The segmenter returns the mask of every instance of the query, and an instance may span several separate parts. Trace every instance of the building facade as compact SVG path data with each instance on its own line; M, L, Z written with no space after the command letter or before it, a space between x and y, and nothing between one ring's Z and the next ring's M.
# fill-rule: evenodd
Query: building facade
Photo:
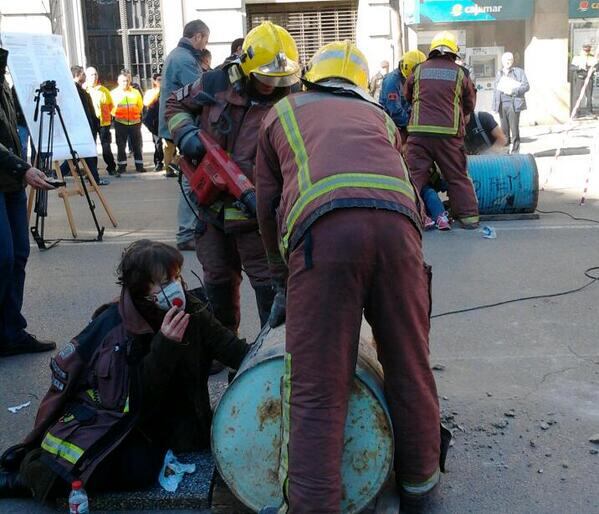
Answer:
M514 54L515 65L524 68L531 86L530 91L527 95L528 110L523 116L523 123L548 123L563 122L568 119L570 106L569 46L570 42L569 7L568 0L403 0L401 13L407 27L405 47L419 48L426 52L432 36L440 30L451 30L457 34L464 60L472 68L478 93L477 110L491 110L495 74L501 68L501 55L508 50Z
M448 28L457 34L465 61L473 68L479 95L479 109L490 109L494 75L500 66L500 56L505 51L512 51L517 65L524 68L531 84L527 99L530 108L523 118L524 124L566 122L573 101L570 84L572 80L571 60L584 42L599 43L599 3L585 0L229 0L21 0L0 0L0 30L50 31L63 34L67 56L71 64L93 65L97 67L104 82L114 83L119 70L124 67L131 69L135 81L147 88L152 74L160 69L167 54L176 46L185 23L200 17L211 29L210 48L215 66L229 55L230 43L264 20L271 20L286 27L297 40L302 64L306 64L317 48L330 41L348 39L356 42L368 57L372 74L376 73L380 60L388 60L393 68L405 50L419 48L426 52L434 33Z
M306 64L317 49L325 43L348 39L354 41L365 51L374 69L382 59L396 63L402 52L402 26L399 19L399 0L276 0L268 2L260 0L23 0L31 5L25 10L13 0L0 0L0 14L6 13L11 19L11 30L20 25L24 26L23 17L39 16L49 31L63 35L67 56L71 64L92 65L98 68L102 81L109 84L115 83L119 70L124 67L130 69L136 82L145 87L149 86L152 73L159 70L166 56L178 43L186 22L199 18L206 22L211 30L209 49L213 56L213 65L220 63L229 55L231 42L240 37L264 20L270 20L287 28L297 41L302 64Z

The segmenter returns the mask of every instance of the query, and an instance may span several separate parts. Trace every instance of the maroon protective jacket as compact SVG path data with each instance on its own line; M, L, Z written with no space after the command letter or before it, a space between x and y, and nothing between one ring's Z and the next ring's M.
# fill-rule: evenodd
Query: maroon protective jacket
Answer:
M181 450L188 451L193 448L208 447L211 418L207 382L211 361L215 358L236 369L247 352L247 345L219 323L201 302L189 296L186 311L192 315L182 343L177 343L154 331L136 309L126 289L118 303L111 304L51 360L52 379L50 388L39 406L34 427L22 444L33 448L40 445L44 452L42 458L50 468L67 481L77 478L87 481L99 463L116 448L138 422L158 409L158 416L153 416L154 424L165 424L160 428L153 426L155 432L181 432L179 425L186 424L188 415L196 428L193 441L172 441L173 445L182 445ZM190 364L196 377L185 382L182 375L191 376L179 366Z
M407 168L400 153L401 139L393 120L378 105L347 94L314 91L290 95L276 104L266 117L261 129L256 163L257 213L262 236L273 274L280 276L285 273L284 259L290 253L318 218L335 209L350 208L365 208L384 209L404 214L420 229L419 198L412 185ZM343 116L343 134L339 133L338 117Z
M412 112L408 127L409 134L420 135L454 137L464 137L464 117L474 111L476 100L476 92L468 71L454 62L450 56L435 55L416 67L404 86L405 97L412 105Z
M229 67L205 72L198 80L173 93L167 100L165 114L170 132L177 145L189 132L205 131L215 139L220 146L228 152L251 182L255 184L254 170L257 145L257 136L261 122L276 101L289 90L281 87L278 95L264 98L252 93L248 83L243 88L230 84ZM234 207L234 200L232 196L228 196L210 206L201 206L200 217L205 221L215 224L226 232L238 230L252 230L257 228L257 222Z

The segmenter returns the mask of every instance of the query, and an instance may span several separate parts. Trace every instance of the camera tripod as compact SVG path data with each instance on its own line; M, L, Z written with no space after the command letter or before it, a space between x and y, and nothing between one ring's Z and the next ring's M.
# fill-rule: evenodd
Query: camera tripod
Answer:
M84 179L86 175L82 170L80 164L80 159L72 144L59 106L56 100L58 89L55 81L44 81L36 91L34 121L38 121L38 117L41 113L39 125L36 153L34 165L49 177L54 177L54 172L52 168L53 158L55 120L57 115L70 151L72 164L71 169L76 172L80 180L83 192L85 197L97 231L97 237L93 239L66 239L72 241L103 241L104 227L99 224L95 211L96 207L90 196L88 188ZM48 215L48 190L35 190L35 202L34 211L36 215L35 225L31 227L31 233L40 250L51 249L63 239L51 240L44 239L45 227L45 219ZM47 116L48 120L47 134L44 134L44 120ZM40 106L42 95L45 102ZM45 144L45 148L41 145Z

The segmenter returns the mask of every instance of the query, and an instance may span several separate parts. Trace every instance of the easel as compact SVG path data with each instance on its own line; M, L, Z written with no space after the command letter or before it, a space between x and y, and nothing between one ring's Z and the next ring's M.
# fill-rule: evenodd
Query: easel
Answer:
M69 199L72 196L84 196L84 192L81 183L86 177L89 181L88 190L97 194L103 207L111 222L113 227L117 228L117 221L104 195L101 191L92 174L86 162L83 158L78 162L85 173L80 177L72 160L67 160L67 162L73 178L73 188L62 187L57 188L58 196L63 199L66 213L73 238L77 238L77 231ZM28 206L28 222L31 217L35 195L35 191L29 187ZM59 180L64 182L64 179L58 161L53 161L53 167Z

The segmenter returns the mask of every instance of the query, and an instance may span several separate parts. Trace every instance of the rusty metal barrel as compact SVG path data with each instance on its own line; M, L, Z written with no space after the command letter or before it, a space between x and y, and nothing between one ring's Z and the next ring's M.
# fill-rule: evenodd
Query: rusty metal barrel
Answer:
M279 480L279 463L281 451L281 387L284 368L285 330L283 326L271 330L259 339L245 359L236 376L223 395L215 411L212 426L212 448L217 467L222 477L236 497L248 507L256 511L265 506L279 506L282 502L282 490ZM394 448L392 426L384 396L382 372L372 343L362 336L345 427L342 478L343 490L342 513L359 513L379 492L385 483L392 468Z

